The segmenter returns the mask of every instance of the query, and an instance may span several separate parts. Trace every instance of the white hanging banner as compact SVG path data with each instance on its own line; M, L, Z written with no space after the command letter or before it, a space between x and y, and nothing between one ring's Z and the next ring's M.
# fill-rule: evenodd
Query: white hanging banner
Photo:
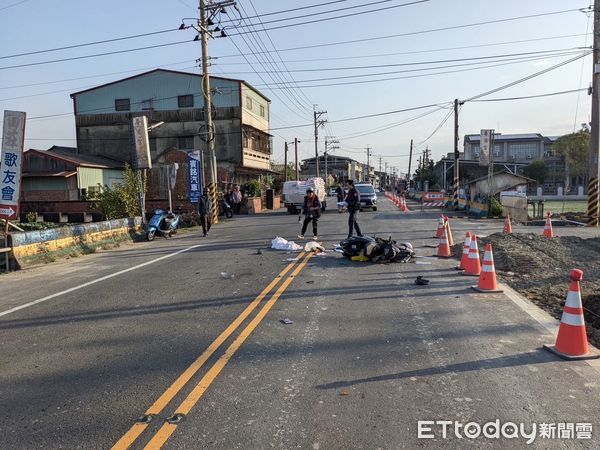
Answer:
M0 154L0 219L10 220L19 218L19 210L20 190L25 128L26 116L26 112L10 111L4 110L4 117L2 147Z

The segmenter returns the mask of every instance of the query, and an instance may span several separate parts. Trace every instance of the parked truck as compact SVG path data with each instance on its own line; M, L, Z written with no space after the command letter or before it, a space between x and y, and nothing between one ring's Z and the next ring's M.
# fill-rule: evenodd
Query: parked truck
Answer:
M322 204L322 210L326 210L326 197L325 184L322 178L314 177L304 181L288 181L283 184L283 198L284 206L287 207L289 214L299 214L301 211L303 206L307 188L312 187Z

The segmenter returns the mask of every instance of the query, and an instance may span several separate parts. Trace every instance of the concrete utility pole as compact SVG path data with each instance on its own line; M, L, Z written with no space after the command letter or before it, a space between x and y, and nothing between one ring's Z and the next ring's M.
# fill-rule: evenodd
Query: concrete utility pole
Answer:
M300 141L299 142L297 138L294 138L295 156L295 165L296 181L299 181L299 174L298 155L298 144Z
M314 110L314 137L315 147L316 177L319 177L319 166L318 143L318 130L319 126L322 126L328 121L324 119L319 120L322 115L327 113L327 111L316 111L316 105L314 105L315 109Z
M285 151L284 162L284 181L288 181L287 168L288 170L288 144L289 143L285 142L285 148L284 153Z
M454 169L453 192L453 209L458 211L459 207L459 187L460 183L459 176L459 157L460 155L458 143L459 143L459 133L458 114L459 106L465 102L459 102L459 100L455 98L454 105Z
M334 138L336 137L330 136L325 136L325 153L324 151L325 159L325 178L324 176L326 188L327 187L328 169L328 152L329 150L340 149L339 145L335 145L335 144L339 144L339 141Z
M211 2L208 6L206 0L199 0L199 5L200 17L198 25L201 39L202 57L202 74L201 85L204 101L204 112L206 128L206 140L208 149L210 176L209 191L213 206L212 217L212 224L218 223L217 190L217 162L215 148L215 137L214 126L212 122L212 108L209 69L208 40L211 36L211 32L208 28L208 19L207 12L212 16L227 6L231 6L235 5L235 1L228 0L219 2Z
M588 205L588 226L600 226L600 202L599 198L600 178L600 2L597 0L594 3L594 29L593 52L593 71L591 125L591 144L589 166Z
M370 163L371 149L368 144L366 148L367 156L367 167L365 181L369 181L370 177L369 178L370 170Z
M412 162L413 146L413 139L411 139L410 146L409 163L408 167L407 182L407 188L410 188L411 184L411 166Z

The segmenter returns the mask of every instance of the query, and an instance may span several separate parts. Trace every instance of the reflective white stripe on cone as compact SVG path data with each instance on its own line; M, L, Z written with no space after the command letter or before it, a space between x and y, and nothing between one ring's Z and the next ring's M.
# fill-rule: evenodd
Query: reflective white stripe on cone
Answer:
M565 304L555 345L545 345L543 347L564 359L572 360L581 359L593 359L600 358L600 351L592 347L588 344L580 290L580 282L583 277L583 271L574 268L571 272L571 280L569 286L569 290Z
M498 288L493 258L492 243L487 243L485 251L479 281L477 286L470 286L476 291L484 293L500 293L504 291Z

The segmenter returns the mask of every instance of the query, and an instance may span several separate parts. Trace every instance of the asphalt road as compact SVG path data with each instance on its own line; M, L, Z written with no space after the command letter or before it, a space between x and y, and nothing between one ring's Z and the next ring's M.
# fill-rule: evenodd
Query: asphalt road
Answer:
M297 218L281 213L237 217L214 228L206 239L197 232L183 231L173 239L131 245L0 277L0 449L60 448L220 448L396 449L401 448L524 448L526 438L502 439L442 437L441 428L423 432L436 434L434 439L418 439L418 421L437 421L523 423L527 432L543 423L592 423L592 439L545 439L538 436L531 448L600 448L600 369L585 362L564 362L539 347L554 340L550 333L504 294L477 294L468 287L475 282L452 271L455 261L429 258L434 253L435 213L403 213L383 198L378 211L360 213L363 231L413 243L419 256L416 264L378 265L350 262L330 249L347 234L346 216L330 210L320 218L320 238L329 251L323 256L308 257L267 249L275 235L291 239L299 233ZM467 230L485 234L501 230L501 223L456 221L452 221L456 239ZM431 279L429 286L416 286L413 281L418 274ZM137 419L149 413L149 424ZM41 302L6 313L37 300Z

